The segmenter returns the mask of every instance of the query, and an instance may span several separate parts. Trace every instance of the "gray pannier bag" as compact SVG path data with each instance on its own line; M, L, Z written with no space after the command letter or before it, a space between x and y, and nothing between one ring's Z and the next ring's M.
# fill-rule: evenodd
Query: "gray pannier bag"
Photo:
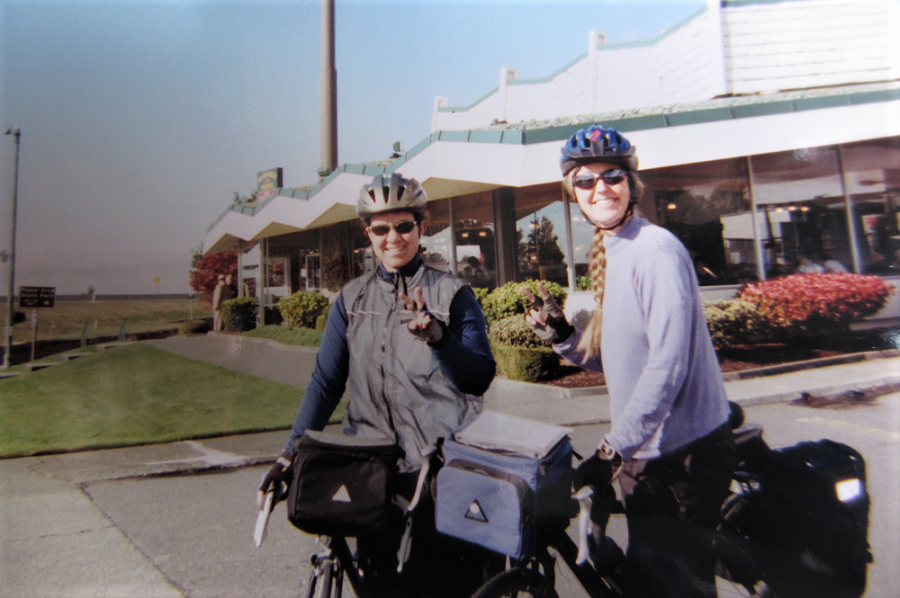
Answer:
M477 544L514 558L523 558L532 554L536 545L536 536L542 525L567 524L570 516L572 473L572 447L566 428L508 415L486 411L476 419L445 442L443 448L444 466L437 475L436 490L436 526L439 532Z

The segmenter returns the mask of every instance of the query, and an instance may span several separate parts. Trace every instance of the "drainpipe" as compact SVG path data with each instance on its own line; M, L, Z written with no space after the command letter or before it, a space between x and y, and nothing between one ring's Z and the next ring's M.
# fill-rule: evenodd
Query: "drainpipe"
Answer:
M327 170L323 176L327 176L337 168L338 159L337 148L337 80L335 64L335 36L334 0L322 0L321 14L322 24L322 64L320 74L320 125L321 137L320 141L321 163L320 174Z

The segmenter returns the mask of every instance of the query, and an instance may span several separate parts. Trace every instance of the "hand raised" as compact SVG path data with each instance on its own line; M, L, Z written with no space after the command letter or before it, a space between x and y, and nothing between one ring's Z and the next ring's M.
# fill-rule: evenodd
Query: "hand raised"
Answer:
M412 313L413 317L407 325L410 332L419 339L432 344L438 342L443 336L444 331L439 321L428 311L421 288L416 286L413 291L415 298L414 300L402 292L398 293L398 296Z

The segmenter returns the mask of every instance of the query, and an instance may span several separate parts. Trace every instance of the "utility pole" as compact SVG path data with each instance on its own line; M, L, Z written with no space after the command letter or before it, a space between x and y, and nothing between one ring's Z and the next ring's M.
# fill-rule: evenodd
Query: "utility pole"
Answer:
M4 135L13 135L15 139L16 150L15 155L14 181L12 199L12 211L10 265L7 299L7 311L4 331L5 343L5 350L3 360L2 369L8 369L11 363L10 356L12 344L12 329L14 314L15 265L16 249L17 196L19 164L19 153L21 133L19 127L10 127Z

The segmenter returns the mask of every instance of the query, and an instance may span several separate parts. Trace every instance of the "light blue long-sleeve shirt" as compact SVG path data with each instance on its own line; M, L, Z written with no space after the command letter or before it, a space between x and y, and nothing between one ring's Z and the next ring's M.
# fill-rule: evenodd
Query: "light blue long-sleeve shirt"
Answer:
M692 262L683 244L668 231L635 215L616 235L605 237L607 265L603 310L601 356L589 355L577 349L580 331L554 348L559 354L587 369L604 371L611 398L612 430L606 437L615 450L625 458L651 458L668 453L713 431L727 421L729 410L720 369L710 338Z

